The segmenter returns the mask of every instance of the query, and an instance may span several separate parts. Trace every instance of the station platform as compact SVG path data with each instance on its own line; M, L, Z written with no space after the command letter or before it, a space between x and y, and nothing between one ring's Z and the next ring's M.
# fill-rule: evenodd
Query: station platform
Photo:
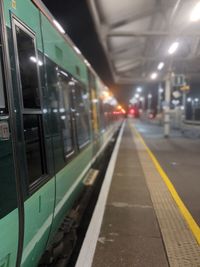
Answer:
M75 267L129 267L136 266L140 267L191 266L200 266L200 182L199 178L200 168L198 161L200 157L200 147L199 140L194 140L187 137L183 137L174 131L171 139L164 139L161 127L130 119L125 121L121 129L105 178L94 213L83 243L77 262Z

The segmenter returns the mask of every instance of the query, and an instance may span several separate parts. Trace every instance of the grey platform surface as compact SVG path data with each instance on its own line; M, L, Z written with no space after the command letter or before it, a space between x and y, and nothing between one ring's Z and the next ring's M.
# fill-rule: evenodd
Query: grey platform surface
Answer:
M197 224L200 225L200 138L197 137L193 131L183 134L179 131L171 131L171 137L166 140L163 136L163 127L143 122L136 120L134 123L138 130L142 135L146 142L148 146L157 158L162 167L167 174L177 191L181 198L193 217Z
M130 128L126 125L119 151L110 191L107 202L102 226L97 245L92 267L133 267L131 266L164 267L169 266L161 234L150 196L145 179L143 171L133 139Z

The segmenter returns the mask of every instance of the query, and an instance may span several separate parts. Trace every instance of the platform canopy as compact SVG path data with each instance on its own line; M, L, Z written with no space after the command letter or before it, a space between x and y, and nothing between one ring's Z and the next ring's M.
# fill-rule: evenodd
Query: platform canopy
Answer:
M185 74L187 78L196 81L200 81L200 6L199 1L195 0L88 0L90 8L94 21L99 39L105 51L115 83L124 84L146 82L157 80L163 80L169 67L177 74ZM160 65L160 71L158 67L161 62L165 63ZM159 76L151 75L156 72ZM170 47L172 53L169 52Z

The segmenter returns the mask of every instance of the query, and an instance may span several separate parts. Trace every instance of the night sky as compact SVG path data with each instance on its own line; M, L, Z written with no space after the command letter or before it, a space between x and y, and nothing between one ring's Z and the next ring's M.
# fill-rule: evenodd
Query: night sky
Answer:
M122 104L126 104L133 95L133 86L121 86L114 84L107 60L94 28L93 21L88 8L86 0L60 0L54 1L46 0L42 0L47 7L53 15L59 22L73 41L93 67L97 73L118 99Z

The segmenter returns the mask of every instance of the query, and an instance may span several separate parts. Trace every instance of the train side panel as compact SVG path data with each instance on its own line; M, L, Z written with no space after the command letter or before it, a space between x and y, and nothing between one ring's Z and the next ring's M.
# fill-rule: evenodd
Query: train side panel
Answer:
M54 216L54 220L49 241L56 231L77 197L83 186L82 180L84 176L83 170L88 170L90 166L90 162L92 157L92 140L91 125L89 125L88 144L84 148L79 148L77 142L77 137L80 133L77 130L77 125L75 125L77 118L71 111L73 108L75 111L74 103L70 103L71 107L65 115L69 103L62 103L62 98L59 94L63 94L63 98L65 98L62 88L60 88L58 75L66 75L61 79L65 80L66 89L70 95L75 88L68 87L69 83L73 84L73 78L78 78L78 80L82 82L82 86L86 90L85 95L89 93L88 90L86 73L87 68L81 61L75 53L73 49L67 44L56 30L42 14L42 28L44 47L44 52L46 57L46 65L47 79L49 94L49 98L52 99L49 107L51 111L52 123L52 137L55 163L56 179L56 196ZM73 117L73 120L70 125L71 129L76 132L75 136L70 136L74 141L71 151L71 156L63 152L65 128L63 126L62 117L65 116ZM77 75L77 67L79 71ZM89 118L89 124L91 123Z
M13 161L12 150L12 146L11 141L7 140L0 140L0 178L1 182L0 191L0 236L1 243L0 241L0 266L15 266L16 259L18 246L18 240L19 220L18 216L16 188L14 168ZM0 127L2 122L0 121ZM0 118L2 118L1 114Z
M15 174L15 168L13 146L13 131L11 131L11 114L8 101L9 97L8 88L9 88L7 80L7 71L5 71L5 57L6 50L5 45L3 40L5 39L3 18L2 5L0 11L0 56L0 241L1 239L0 248L0 266L15 266L17 257L19 236L19 214L18 207L17 186Z
M92 84L88 78L88 69L84 62L49 21L29 0L14 1L4 0L4 10L10 50L11 70L13 81L14 107L16 111L17 145L19 165L24 200L24 242L21 266L26 267L36 266L43 252L81 191L84 177L91 166L92 160L113 135L119 122L115 123L110 119L103 122L105 111L104 107L100 108L100 95L104 85L98 85L94 73ZM20 46L23 42L18 41L20 34L24 38L34 43L37 56L31 59L37 64L38 74L38 82L41 93L42 105L38 108L26 109L19 103L23 102L22 78L20 56ZM5 247L0 247L0 264L7 260L11 262L9 266L14 266L17 251L18 231L17 205L15 198L15 203L7 217L0 219L0 225L9 237L9 229L15 229L15 234L4 243ZM41 149L40 154L42 163L46 169L45 175L31 183L28 175L27 166L32 154L35 155L35 145L40 142ZM7 170L9 166L1 159L0 171L3 166ZM12 152L10 151L10 169L13 170ZM37 173L37 166L31 170ZM10 228L6 227L6 223L10 223ZM9 175L14 179L14 173ZM34 157L36 164L39 160ZM109 115L111 119L111 111Z
M21 100L20 95L20 75L18 65L18 60L20 65L20 59L18 53L17 53L19 49L16 35L21 33L27 36L26 39L32 36L35 40L37 50L42 50L42 40L40 28L40 13L36 7L29 1L21 1L17 2L16 6L12 6L12 1L5 0L4 3L4 13L6 18L6 22L10 52L12 79L13 77L13 92L15 99L16 120L17 136L17 149L20 156L19 163L20 174L22 183L24 198L24 229L23 252L21 266L36 266L39 259L46 246L52 221L54 204L55 190L55 182L52 174L52 168L49 168L49 176L53 178L43 186L38 186L37 190L30 189L30 183L28 180L26 167L27 163L26 152L30 158L32 152L35 154L34 147L30 142L29 149L30 151L25 150L25 132L30 132L29 138L32 143L30 136L34 137L34 128L32 128L30 118L36 116L33 113L27 112L27 114L23 113L22 105L19 104ZM44 129L48 122L47 116L37 115L42 117L44 133L43 137L46 148L48 165L52 165L52 148L49 139L48 128ZM46 94L41 80L40 90L43 96ZM23 120L25 116L29 118L29 123ZM46 103L43 103L43 107L45 108ZM35 166L35 170L37 170L37 166Z

